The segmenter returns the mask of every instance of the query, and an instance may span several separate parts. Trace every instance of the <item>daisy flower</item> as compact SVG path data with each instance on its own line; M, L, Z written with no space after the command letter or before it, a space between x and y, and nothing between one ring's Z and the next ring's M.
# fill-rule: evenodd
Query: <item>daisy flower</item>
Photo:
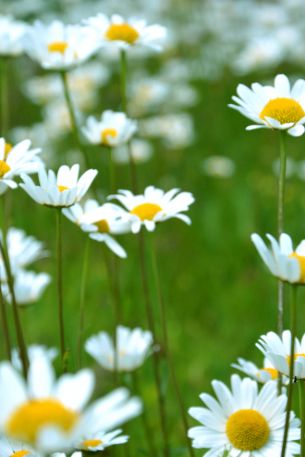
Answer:
M44 244L32 236L27 236L23 230L12 227L8 231L6 240L12 273L15 275L19 271L36 261L46 257L49 253L44 249ZM6 274L2 258L0 257L0 275L1 281L6 281ZM0 239L2 236L1 231L0 233Z
M86 351L104 368L111 371L115 369L119 371L131 371L140 367L152 351L153 338L150 331L145 331L140 328L131 329L123 326L118 326L116 336L116 344L114 344L112 337L107 332L101 332L98 334L93 336L86 341L85 346ZM115 357L115 345L117 354Z
M24 50L24 37L27 27L25 23L15 20L11 17L7 16L0 16L0 56L17 56L22 54Z
M0 438L0 453L1 457L32 457L37 456L37 453L27 444L20 442L16 441L12 441L2 438Z
M279 376L279 372L274 367L269 360L265 356L264 361L263 368L257 366L252 362L246 360L242 358L238 358L238 363L232 364L231 366L236 369L244 373L249 376L256 381L261 383L265 383L271 380L277 380Z
M138 45L150 48L156 51L160 51L162 48L161 43L164 39L166 35L166 28L158 24L152 25L147 25L145 20L132 18L126 19L119 15L113 15L109 18L103 14L99 14L94 17L89 18L84 22L94 31L97 41L98 39L102 46L114 46L120 49L125 50Z
M50 275L46 273L37 273L30 271L19 270L14 278L14 289L16 300L18 305L28 305L34 303L40 299L48 284L50 283L51 279ZM7 301L11 302L11 297L8 286L5 282L2 286L2 292L4 296Z
M290 330L285 330L281 337L273 332L269 332L265 335L261 336L257 346L268 359L273 366L281 373L289 377L290 365L291 335ZM305 379L305 336L304 334L300 342L299 338L295 338L294 359L294 376L300 379Z
M38 203L46 206L53 207L62 208L71 206L80 201L87 191L97 174L97 170L89 169L79 178L79 165L75 164L70 169L67 165L63 165L58 169L57 176L53 170L49 170L47 174L45 169L38 170L39 186L36 185L33 180L26 175L22 175L23 184L19 184L31 198Z
M172 218L177 218L188 224L192 223L190 218L181 212L187 211L189 207L195 200L192 194L188 192L179 192L179 189L173 189L167 192L149 185L145 190L143 195L135 195L131 192L126 190L120 190L118 194L110 196L109 198L117 199L127 210L126 217L129 221L131 225L131 231L138 234L143 224L148 231L154 231L158 222L162 222Z
M75 25L66 25L57 20L46 26L38 20L33 25L29 27L26 37L26 51L29 56L40 64L43 68L62 71L72 68L82 63L90 58L98 50L99 46L93 34L89 28Z
M108 433L102 432L97 433L94 435L90 435L90 438L82 440L76 447L83 451L95 452L102 451L109 447L113 445L125 444L128 440L129 437L125 435L121 435L122 430L120 429Z
M192 447L210 449L204 457L218 457L224 455L231 457L266 457L280 455L285 423L287 398L285 394L278 396L277 391L277 383L273 381L266 382L259 392L257 382L248 378L242 379L234 374L231 378L231 390L222 382L215 380L211 383L217 397L216 401L210 394L202 393L200 397L206 407L194 407L189 409L189 414L203 425L189 429L189 437L193 439ZM286 456L292 457L300 452L300 446L295 441L300 438L299 422L291 411L290 416L290 423L287 444Z
M27 139L20 142L15 145L14 146L6 142L4 138L0 138L0 194L4 193L8 187L13 188L17 188L18 184L15 182L15 178L18 177L22 174L29 174L37 172L42 166L42 162L38 156L41 151L40 149L30 149L31 141Z
M125 211L117 205L108 203L100 206L96 200L88 200L83 207L79 204L63 210L63 214L69 219L80 227L84 232L89 233L89 237L94 240L99 242L103 242L117 255L122 258L126 258L127 256L126 252L116 240L110 235L117 235L126 233L130 233L130 225L125 216Z
M274 237L269 234L266 235L271 244L271 248L268 248L260 236L252 233L251 238L258 252L265 264L273 275L284 281L295 284L305 284L305 239L300 243L294 251L292 241L289 235L284 233L280 235L279 243Z
M137 125L136 121L129 119L124 112L116 112L109 110L103 112L99 120L91 116L87 119L87 123L83 130L84 135L86 136L90 143L97 144L101 144L106 146L115 147L127 143L137 130Z
M0 367L0 432L2 436L10 440L15 440L27 443L36 451L45 455L54 452L71 452L77 449L84 440L98 439L96 434L114 431L115 427L136 416L141 412L141 402L136 398L129 398L129 391L124 388L119 388L88 406L87 405L94 388L94 373L90 370L84 369L74 374L65 374L56 380L54 370L49 355L41 351L41 355L31 359L27 381L23 379L19 371L14 368L9 362L1 362Z
M252 120L255 124L247 127L247 131L260 128L266 128L282 130L287 130L290 135L295 136L299 136L303 134L305 130L304 126L305 120L305 81L302 79L297 80L292 88L288 79L284 74L275 76L274 86L263 86L258 83L253 83L251 89L240 83L237 88L237 93L239 97L233 95L232 100L238 104L230 104L229 106L235 109L248 118Z

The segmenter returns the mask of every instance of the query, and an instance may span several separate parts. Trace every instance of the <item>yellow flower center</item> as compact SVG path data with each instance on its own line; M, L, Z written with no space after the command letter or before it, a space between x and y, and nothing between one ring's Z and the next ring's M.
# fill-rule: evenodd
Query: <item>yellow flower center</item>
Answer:
M12 438L35 444L38 435L42 428L48 426L54 426L58 428L63 432L69 432L75 425L79 417L78 413L69 409L56 399L49 398L51 399L30 400L20 406L14 411L6 424L6 431Z
M16 451L11 454L10 457L24 457L30 454L30 451L26 450L18 450L20 451Z
M105 36L108 40L115 41L123 41L129 44L134 44L139 37L139 34L137 30L133 27L127 23L123 23L119 24L111 24L106 32Z
M117 130L113 128L107 128L102 131L100 137L101 135L101 140L102 144L108 145L110 144L109 141L110 137L112 138L116 138L118 134Z
M0 178L4 177L5 174L10 171L11 168L4 160L0 160Z
M300 357L301 357L305 358L305 354L303 353L295 353L294 356L294 361L295 361ZM290 364L290 362L291 358L289 354L287 357L286 355L286 359L289 366Z
M10 151L11 151L13 147L12 144L8 143L5 143L4 155L4 159L6 160L8 156Z
M269 374L270 374L272 380L274 380L278 379L278 370L277 370L273 368L262 368L261 371L264 371L268 373Z
M158 213L163 210L162 209L158 204L150 203L145 203L138 205L131 210L130 213L135 215L139 217L142 221L149 220L153 220L157 213Z
M102 444L103 443L102 440L98 439L87 439L89 440L85 440L81 443L82 447L87 448L94 448Z
M68 46L68 43L64 41L55 41L48 44L48 51L52 53L57 52L63 54L64 54Z
M300 255L295 252L293 252L289 257L297 260L299 265L300 271L300 273L299 282L304 283L305 283L305 257Z
M63 192L70 189L69 188L69 187L63 185L59 185L57 186L59 191L59 192Z
M264 120L267 117L274 119L278 121L282 124L289 123L296 123L302 119L305 115L305 113L302 107L296 100L288 98L275 98L267 103L263 109L260 114L260 118Z
M265 445L269 438L270 430L267 422L263 415L257 411L252 409L242 409L229 416L226 426L226 433L231 444L236 448L243 451L253 451L261 448Z
M99 232L102 233L109 233L110 229L109 225L107 221L108 220L103 219L98 221L94 224L97 226Z

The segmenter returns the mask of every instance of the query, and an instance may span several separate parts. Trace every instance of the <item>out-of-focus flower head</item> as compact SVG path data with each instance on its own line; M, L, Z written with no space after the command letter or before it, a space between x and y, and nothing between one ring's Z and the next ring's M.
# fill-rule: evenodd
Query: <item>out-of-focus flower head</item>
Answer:
M107 146L114 147L128 142L137 130L137 125L136 121L129 119L124 112L116 112L108 110L103 112L99 120L91 116L87 119L87 123L85 127L83 127L83 132L91 144L101 144Z
M27 28L26 24L20 21L15 21L12 17L6 16L0 16L0 56L16 56L21 55L24 51L24 36L26 32Z
M47 286L51 282L51 277L46 273L37 273L30 271L19 270L16 274L14 278L14 291L17 304L23 306L32 304L39 300ZM11 302L11 296L9 288L7 283L2 283L2 292L5 298L9 302Z

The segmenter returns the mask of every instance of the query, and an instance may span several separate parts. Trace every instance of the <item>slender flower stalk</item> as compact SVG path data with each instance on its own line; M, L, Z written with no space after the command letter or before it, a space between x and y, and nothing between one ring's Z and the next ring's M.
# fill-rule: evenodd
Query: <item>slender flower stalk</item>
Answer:
M304 380L298 380L299 396L299 406L301 421L301 441L300 439L301 445L301 451L300 456L303 457L305 456L305 389Z
M280 169L278 189L278 213L277 217L278 233L278 237L282 234L284 230L284 212L285 192L286 170L286 163L287 159L286 155L285 138L285 132L280 131ZM284 291L284 282L281 280L279 280L278 285L278 333L281 334L283 330L283 325Z
M109 164L109 174L110 192L112 193L116 191L116 170L115 163L113 159L113 148L111 147L107 147L108 152Z
M294 378L294 360L296 328L296 320L297 298L297 286L293 284L292 288L291 299L291 320L290 324L291 328L291 345L290 352L289 375L288 395L287 404L286 415L284 433L281 453L281 457L285 457L286 451L289 428L290 419L290 415L292 408L292 401Z
M12 349L9 329L7 316L6 305L3 297L1 285L0 286L0 309L2 328L4 339L4 343L6 356L9 361L11 360L11 349Z
M80 301L79 324L79 332L78 336L77 349L78 367L80 370L82 363L82 354L83 340L85 321L85 301L86 287L88 267L89 260L90 254L90 239L91 238L87 237L85 244L82 269L80 289Z
M127 107L127 55L125 50L121 48L120 54L121 76L121 103L122 111L128 116ZM130 174L132 189L135 193L138 187L137 182L136 166L132 154L131 145L129 141L127 146L129 161L130 170Z
M188 437L188 430L189 426L184 403L179 387L175 371L171 353L170 349L167 325L166 306L162 292L161 285L160 277L157 259L156 251L153 238L154 234L152 233L149 238L150 238L150 252L152 264L152 268L157 295L159 304L159 310L160 314L163 339L164 351L167 361L174 389L177 399L179 406L184 429L187 448L191 457L194 457L194 451L191 445L191 443Z
M59 331L60 341L60 347L62 362L62 367L64 373L67 368L67 361L66 359L67 355L65 341L64 315L63 293L62 276L62 219L61 210L59 207L56 211L56 241L57 263L57 286L58 308Z
M153 434L150 426L146 412L146 408L143 408L143 410L141 416L144 431L149 450L150 457L156 457L159 455L158 454L154 440ZM132 371L132 377L133 389L134 393L141 398L143 397L141 389L137 370Z
M86 150L83 146L81 140L77 121L74 107L69 88L68 79L68 75L66 71L61 71L60 74L63 86L64 95L69 114L70 118L71 125L76 144L79 149L82 153L84 157L86 167L89 169L90 165L89 158Z
M8 91L8 79L9 57L2 57L1 74L1 135L3 138L7 134L9 123L9 114Z
M169 457L169 446L168 429L166 413L164 389L163 390L160 368L160 361L158 352L153 352L153 365L154 375L157 392L161 427L163 442L163 453L164 457ZM145 256L145 241L143 232L139 232L139 242L140 264L141 274L144 296L145 305L148 324L149 329L153 336L154 345L156 343L156 334L152 303L151 302L150 293L148 283L148 277Z

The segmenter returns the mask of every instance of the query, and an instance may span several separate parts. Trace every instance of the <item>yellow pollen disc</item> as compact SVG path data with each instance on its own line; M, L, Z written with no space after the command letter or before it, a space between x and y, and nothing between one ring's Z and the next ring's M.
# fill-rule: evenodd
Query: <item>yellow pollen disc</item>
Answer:
M30 451L26 450L18 450L20 451L15 451L14 453L9 456L11 457L25 457L25 456L30 454Z
M266 372L270 375L272 380L274 380L278 379L278 370L277 370L273 368L262 368L261 371L265 371Z
M142 221L149 220L153 220L157 213L158 213L163 210L162 209L158 204L150 203L145 203L138 205L131 210L130 213L135 215L139 217Z
M69 432L75 425L79 417L78 413L66 408L62 403L55 399L45 399L43 400L31 400L21 405L14 411L6 424L6 431L12 438L35 444L38 434L43 427L50 426L54 426L58 428L63 432Z
M102 444L103 443L102 440L98 439L87 439L89 440L84 440L82 443L82 447L87 448L94 448Z
M267 422L263 415L257 411L252 409L244 409L236 412L229 416L226 426L226 433L231 444L236 448L243 451L252 451L260 449L265 445L269 438L270 430Z
M5 161L1 160L0 161L0 178L4 177L5 174L10 171L11 168L10 167Z
M261 112L259 117L264 120L267 117L274 119L278 121L282 124L289 123L296 123L305 116L305 113L302 107L296 100L288 98L275 98L267 103Z
M128 43L129 44L134 44L139 37L139 34L136 29L127 23L123 23L119 24L114 24L110 25L105 35L108 40L115 41L123 41Z
M305 358L305 354L303 353L295 353L294 356L294 360L295 362L298 358L302 357ZM291 358L289 354L287 357L286 355L286 359L289 366L290 364L290 360Z
M113 128L107 128L102 131L100 137L101 135L101 140L102 144L109 145L109 138L116 138L118 134L117 130Z
M95 224L97 227L99 232L102 233L109 233L110 229L108 222L104 219L99 221L98 220Z
M63 192L67 190L68 190L70 189L66 186L60 185L56 186L58 187L59 192Z
M52 53L54 52L58 52L59 53L64 54L68 46L68 43L64 41L55 41L48 44L48 51Z
M4 155L4 159L6 160L8 156L10 151L11 151L13 147L12 144L8 143L5 143Z
M293 252L289 257L297 260L299 264L300 270L300 275L299 280L301 283L305 283L305 257Z

